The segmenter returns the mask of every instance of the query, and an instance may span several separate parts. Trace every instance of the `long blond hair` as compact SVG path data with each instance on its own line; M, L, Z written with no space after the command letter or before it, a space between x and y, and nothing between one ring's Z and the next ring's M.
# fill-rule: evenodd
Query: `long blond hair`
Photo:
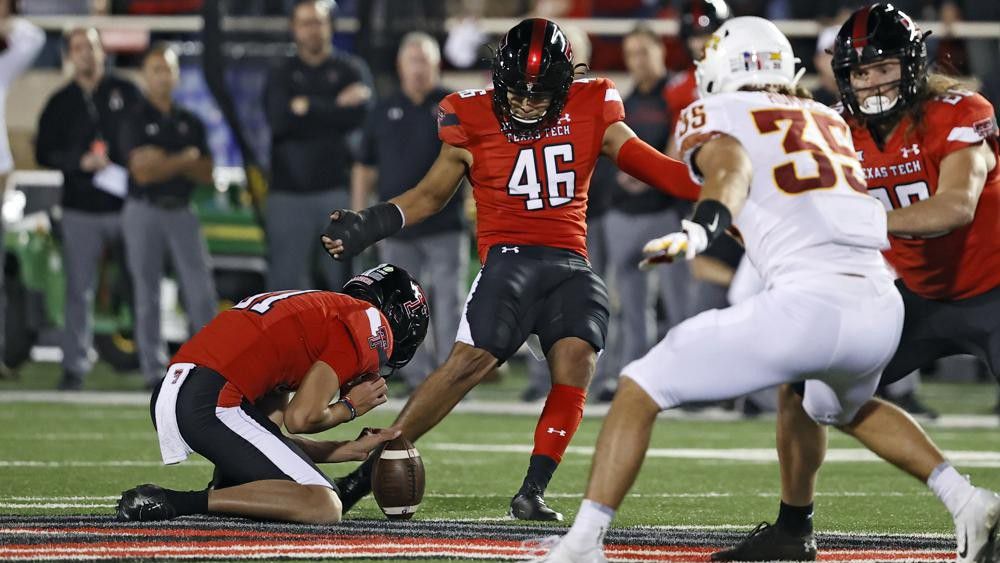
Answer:
M799 84L791 85L780 85L776 84L762 85L751 85L742 86L738 91L759 92L764 92L812 100L813 94L807 89Z

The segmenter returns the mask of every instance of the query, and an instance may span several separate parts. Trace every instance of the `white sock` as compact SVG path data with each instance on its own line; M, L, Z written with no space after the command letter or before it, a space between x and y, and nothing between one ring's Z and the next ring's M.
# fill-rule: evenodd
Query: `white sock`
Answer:
M943 503L954 518L971 497L975 490L972 484L963 476L948 462L943 462L934 469L927 482L928 486Z
M599 503L584 499L573 524L564 539L570 547L580 549L601 544L615 514L615 510Z

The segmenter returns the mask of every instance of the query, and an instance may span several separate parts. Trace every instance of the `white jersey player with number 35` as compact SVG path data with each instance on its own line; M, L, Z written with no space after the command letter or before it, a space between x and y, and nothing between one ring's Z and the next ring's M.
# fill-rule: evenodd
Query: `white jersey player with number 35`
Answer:
M549 561L604 561L600 540L638 472L657 413L688 402L723 400L780 384L805 381L804 407L809 416L821 424L869 424L858 410L874 394L881 372L895 351L903 323L903 304L879 251L887 245L885 208L864 192L864 181L847 125L836 113L819 104L795 95L795 61L789 42L773 24L760 18L744 17L728 20L710 39L696 73L702 98L684 110L678 124L678 144L703 192L690 217L682 222L683 230L648 242L643 266L696 256L732 225L743 237L747 255L764 279L764 290L733 307L705 312L678 325L646 355L624 367L620 386L600 434L585 499L572 529L547 557Z
M623 374L639 384L664 410L685 402L723 399L777 384L806 380L806 409L818 423L847 424L874 391L881 371L894 351L901 331L902 305L879 249L888 246L885 210L879 201L869 196L847 124L835 111L810 99L794 96L794 60L783 36L769 22L752 18L712 36L697 72L703 97L682 111L676 133L681 153L705 191L683 231L647 243L647 264L670 260L682 251L688 259L703 250L729 219L745 243L746 255L763 278L765 290L756 297L731 308L707 312L679 326L644 357L626 367ZM740 183L732 180L741 173L747 175Z

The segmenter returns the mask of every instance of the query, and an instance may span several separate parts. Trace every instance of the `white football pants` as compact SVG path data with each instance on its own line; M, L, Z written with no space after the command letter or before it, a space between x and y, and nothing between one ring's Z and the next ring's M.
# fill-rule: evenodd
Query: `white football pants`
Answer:
M851 422L862 405L874 394L882 371L894 353L901 334L904 303L890 280L834 274L819 274L767 289L730 308L706 311L679 324L643 357L625 366L622 375L635 381L664 410L689 402L716 401L733 398L780 384L805 381L804 408L811 418L819 423L839 425Z

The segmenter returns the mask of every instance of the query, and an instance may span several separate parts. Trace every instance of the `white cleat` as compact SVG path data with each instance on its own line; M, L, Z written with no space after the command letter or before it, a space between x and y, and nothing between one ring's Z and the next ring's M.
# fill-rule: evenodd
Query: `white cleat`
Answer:
M1000 496L993 492L982 488L976 488L974 493L961 509L955 519L958 563L1000 563Z
M608 563L607 559L604 555L602 546L598 544L591 545L582 550L578 550L570 547L567 543L557 536L539 543L540 548L552 546L551 550L546 554L538 558L530 560L534 563Z

